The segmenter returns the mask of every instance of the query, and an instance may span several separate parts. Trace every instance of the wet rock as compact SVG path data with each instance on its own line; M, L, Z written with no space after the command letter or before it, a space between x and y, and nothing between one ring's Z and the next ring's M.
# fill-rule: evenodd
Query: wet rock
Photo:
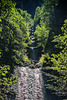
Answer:
M41 78L40 68L32 69L28 67L21 67L20 69L19 67L19 71L21 74L20 78L19 76L18 87L18 100L43 100L42 89L41 85L41 81L40 76Z
M35 64L35 68L40 68L41 66L40 62L39 62Z

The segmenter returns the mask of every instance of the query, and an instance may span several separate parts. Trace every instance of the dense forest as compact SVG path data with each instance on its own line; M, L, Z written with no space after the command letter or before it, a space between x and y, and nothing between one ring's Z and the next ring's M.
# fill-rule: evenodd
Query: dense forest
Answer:
M42 72L45 74L46 78L46 85L45 83L46 88L51 89L51 91L55 91L58 95L62 95L65 96L67 92L67 87L66 89L67 81L67 18L66 20L67 16L66 8L65 4L66 2L62 0L55 0L57 1L53 0L51 1L49 0L44 0L44 3L41 7L37 7L35 11L34 20L34 24L36 28L35 33L37 40L37 46L40 48L42 48L42 52L40 60L41 63L44 71Z
M66 6L67 2L66 0L18 0L1 0L0 7L1 7L0 26L0 77L1 75L0 82L1 80L0 87L0 99L3 100L1 99L8 100L6 99L9 94L11 95L15 95L16 93L14 89L12 87L17 81L17 76L13 76L15 67L16 68L15 66L22 66L27 63L30 64L31 62L29 58L28 57L28 50L27 52L28 47L31 43L30 34L30 28L33 27L35 28L35 32L34 33L36 38L37 44L37 48L41 49L39 61L41 63L43 71L43 73L46 77L46 83L44 84L46 88L50 90L55 92L58 95L66 98L67 96L67 55L67 4Z

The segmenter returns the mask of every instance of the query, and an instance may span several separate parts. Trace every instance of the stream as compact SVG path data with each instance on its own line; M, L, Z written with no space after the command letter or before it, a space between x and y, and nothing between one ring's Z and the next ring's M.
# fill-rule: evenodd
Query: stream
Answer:
M51 94L47 89L46 91L45 82L45 75L43 75L41 66L38 66L37 69L35 65L34 64L35 68L30 68L30 66L33 66L31 65L29 66L22 67L18 67L18 68L20 75L18 83L18 100L62 100L62 99L53 94ZM34 63L35 61L37 65L38 63L38 52L36 46L36 40L34 34L34 30L33 27L30 35L31 37L32 42L31 40L31 45L29 47L29 53L30 57L33 61Z
M42 87L42 80L41 75L40 68L32 69L28 67L22 67L20 68L19 69L20 74L21 72L21 77L19 78L18 87L18 92L19 90L18 97L19 99L17 100L43 100Z
M34 62L38 62L39 57L38 52L38 48L36 46L36 40L34 34L34 29L33 26L30 33L31 41L31 45L29 47L29 56Z
M45 78L42 73L41 71L41 67L39 68L33 68L33 69L28 66L24 67L18 67L19 73L20 71L20 76L18 82L18 99L16 100L63 100L61 98L56 96L57 95L52 94L48 91L46 90L45 85L45 79L44 81Z
M31 68L32 66L32 64L28 65L27 64L24 68L23 66L19 67L18 66L18 70L20 74L20 75L18 79L18 86L17 84L18 90L18 94L16 99L10 99L10 98L7 100L62 100L62 99L54 94L52 94L48 91L50 90L46 90L45 83L45 76L42 72L42 70L41 66L38 65L38 67L35 66L36 63L36 65L39 63L38 60L38 52L36 46L36 41L34 35L34 31L32 27L31 36L31 41L32 39L31 44L29 47L29 49L30 53L29 51L30 55L29 53L31 59L32 59L34 63L35 61L34 67L36 68Z

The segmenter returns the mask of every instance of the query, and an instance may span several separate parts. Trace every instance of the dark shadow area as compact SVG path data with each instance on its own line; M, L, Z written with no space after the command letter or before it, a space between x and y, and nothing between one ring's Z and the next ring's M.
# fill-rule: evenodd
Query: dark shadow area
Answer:
M46 76L43 72L44 72L43 68L41 71L42 71L42 76L43 84L42 90L43 92L44 100L63 100L62 97L59 96L55 94L55 91L54 91L46 88L45 84L47 84L46 80L47 82L47 77Z
M23 9L24 10L28 10L26 11L32 15L32 18L34 18L35 10L37 6L41 6L43 4L43 0L18 0L20 1L16 0L17 4L16 7L19 8Z

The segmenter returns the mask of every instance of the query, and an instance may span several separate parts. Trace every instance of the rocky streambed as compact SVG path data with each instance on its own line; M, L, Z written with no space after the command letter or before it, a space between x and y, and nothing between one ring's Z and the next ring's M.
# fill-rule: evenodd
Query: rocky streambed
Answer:
M35 68L33 69L29 67L20 67L18 68L21 75L19 78L18 83L18 100L43 100L42 87L42 83L41 70L40 72L41 68Z
M16 67L15 72L16 75L18 75L18 84L17 82L14 86L14 88L17 92L15 99L13 96L8 98L8 100L63 100L63 99L53 94L48 90L47 90L45 86L46 82L46 79L45 74L42 73L42 69L40 64L38 63L33 64L32 62L32 64L19 67Z

